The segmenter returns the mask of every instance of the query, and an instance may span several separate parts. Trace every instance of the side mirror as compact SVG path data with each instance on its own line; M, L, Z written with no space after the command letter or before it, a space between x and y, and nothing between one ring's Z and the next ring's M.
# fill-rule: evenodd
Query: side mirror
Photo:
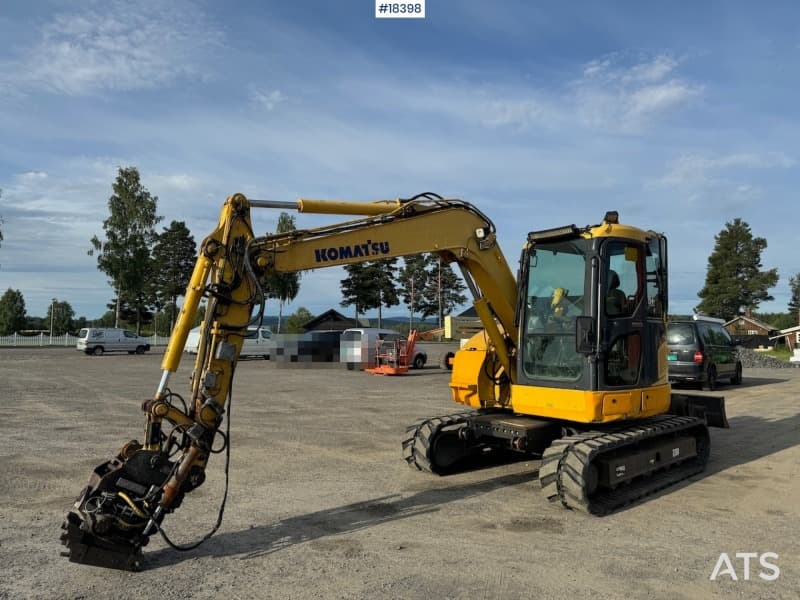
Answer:
M593 318L588 316L580 316L576 318L576 352L582 354L592 354L595 350L594 342L595 338L594 325L595 322Z

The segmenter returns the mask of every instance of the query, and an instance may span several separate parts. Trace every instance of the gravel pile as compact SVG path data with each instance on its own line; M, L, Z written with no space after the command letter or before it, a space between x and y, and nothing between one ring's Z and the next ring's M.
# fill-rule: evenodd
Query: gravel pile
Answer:
M739 358L744 368L797 368L800 364L781 360L771 356L745 348L739 346L738 351Z

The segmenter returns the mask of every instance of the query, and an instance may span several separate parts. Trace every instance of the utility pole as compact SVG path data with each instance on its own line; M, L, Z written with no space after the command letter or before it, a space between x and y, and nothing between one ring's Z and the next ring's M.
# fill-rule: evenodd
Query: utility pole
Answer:
M442 297L443 293L442 286L442 258L438 256L438 260L437 264L438 266L437 277L437 298L438 300L437 327L441 328L443 326L442 322L443 318L442 302L443 298Z
M410 283L411 286L410 305L409 332L413 327L414 323L413 322L414 308L415 310L414 301L414 276L412 275Z
M50 331L50 342L52 345L52 341L54 322L54 316L56 299L54 297L51 301L51 308Z
M120 286L118 285L116 290L117 294L116 302L115 319L115 328L119 328L120 314Z

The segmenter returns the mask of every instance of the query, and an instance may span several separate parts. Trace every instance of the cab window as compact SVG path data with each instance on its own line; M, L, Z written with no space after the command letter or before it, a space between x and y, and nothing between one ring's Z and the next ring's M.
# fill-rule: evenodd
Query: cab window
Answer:
M666 238L656 237L649 240L646 249L646 257L645 261L648 309L648 317L663 317L667 303L666 276Z
M578 239L563 242L543 243L536 245L528 258L528 282L526 303L522 322L524 343L522 349L521 362L525 376L531 379L567 382L574 382L582 377L586 362L575 349L575 317L585 314L585 300L586 240Z
M606 315L611 317L628 316L633 313L642 296L643 270L643 250L640 245L630 242L614 241L607 244L606 253L608 271L606 275L605 298L605 305Z

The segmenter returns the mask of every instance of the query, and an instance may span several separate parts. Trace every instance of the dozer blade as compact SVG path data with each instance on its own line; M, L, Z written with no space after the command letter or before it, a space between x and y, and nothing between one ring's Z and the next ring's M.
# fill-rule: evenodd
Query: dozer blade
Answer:
M728 428L730 427L726 417L724 397L720 396L710 396L687 394L680 394L672 393L670 410L668 412L675 415L696 417L705 419L708 426L722 428Z

